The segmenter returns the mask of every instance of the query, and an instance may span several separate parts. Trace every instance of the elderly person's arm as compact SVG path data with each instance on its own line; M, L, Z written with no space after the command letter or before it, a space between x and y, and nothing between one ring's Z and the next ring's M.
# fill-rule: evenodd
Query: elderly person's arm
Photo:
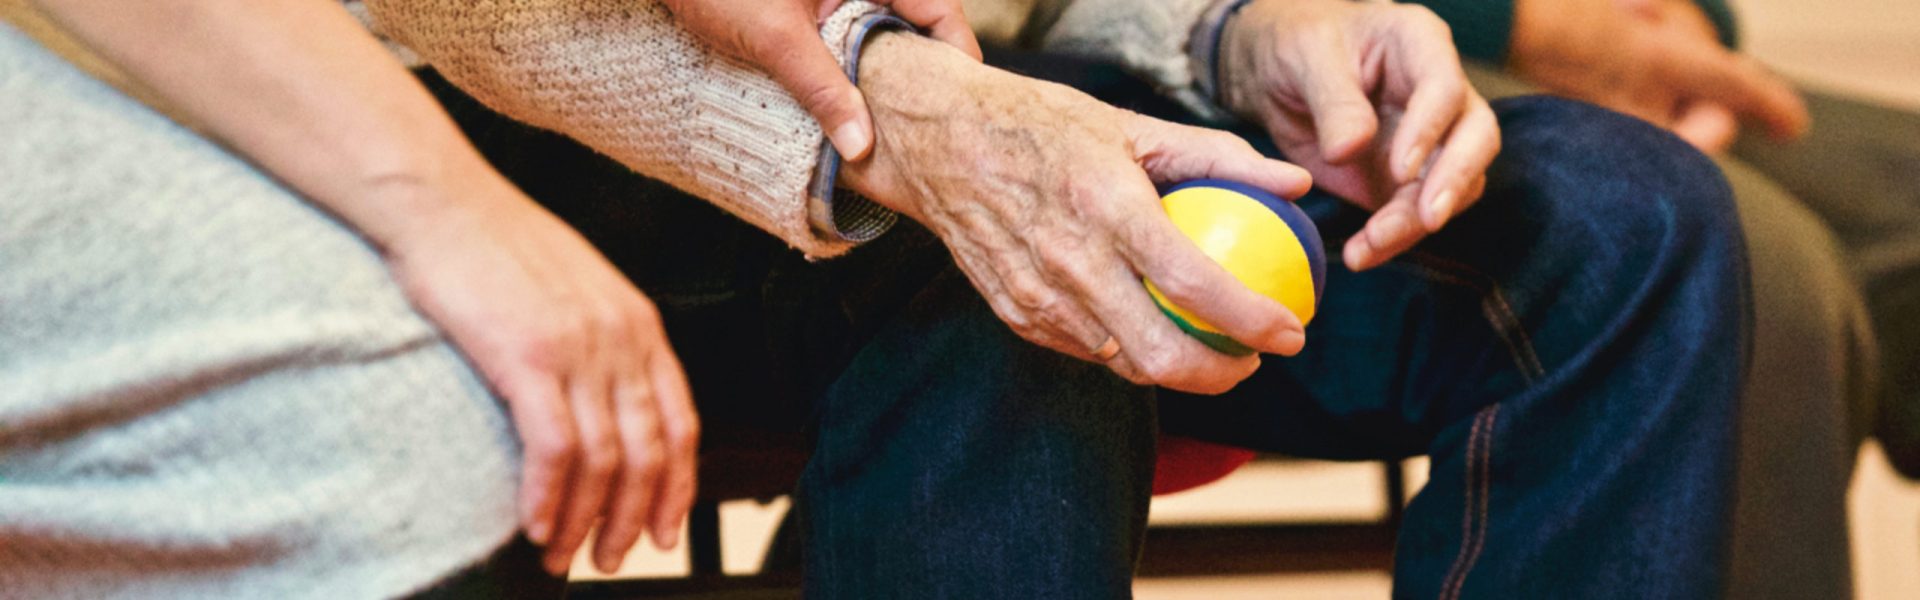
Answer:
M599 547L602 566L613 564L648 529L662 547L672 544L693 498L698 425L682 373L651 303L580 237L493 171L416 80L334 0L176 0L126 3L116 0L38 0L45 11L172 108L307 198L341 218L376 245L413 303L437 324L504 398L527 454L519 503L522 525L539 544L605 520ZM559 572L572 557L570 545L554 552L548 565Z
M751 68L720 55L680 29L660 3L623 0L476 2L449 0L384 0L371 3L381 29L420 53L457 85L506 115L569 135L633 168L711 201L818 258L838 254L884 230L898 210L928 225L954 252L960 265L1007 323L1031 341L1106 365L1135 381L1205 392L1223 391L1254 371L1259 359L1216 353L1185 335L1157 310L1139 279L1151 278L1167 297L1256 349L1291 355L1305 342L1299 321L1282 306L1243 287L1178 233L1161 209L1152 183L1212 175L1240 179L1287 196L1304 192L1309 178L1296 167L1263 159L1243 142L1222 133L1175 126L1116 110L1075 91L987 68L950 46L899 33L879 33L869 47L861 42L889 21L875 4L849 1L822 27L822 37L842 61L853 63L876 119L877 150L868 161L851 163L844 181L880 203L831 193L841 178L817 125L780 88Z

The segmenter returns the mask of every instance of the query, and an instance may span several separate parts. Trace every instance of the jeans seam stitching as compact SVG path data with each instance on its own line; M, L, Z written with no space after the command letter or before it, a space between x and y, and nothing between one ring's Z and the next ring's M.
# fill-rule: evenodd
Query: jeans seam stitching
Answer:
M1492 278L1469 266L1428 254L1416 252L1410 254L1408 263L1430 279L1473 289L1482 296L1481 305L1483 315L1496 334L1507 347L1519 370L1530 384L1545 376L1544 368L1528 335L1502 289Z
M1491 446L1499 405L1495 404L1483 409L1477 414L1469 436L1466 465L1463 530L1463 538L1460 553L1445 579L1440 596L1441 600L1457 600L1464 586L1464 582L1485 546L1489 507Z

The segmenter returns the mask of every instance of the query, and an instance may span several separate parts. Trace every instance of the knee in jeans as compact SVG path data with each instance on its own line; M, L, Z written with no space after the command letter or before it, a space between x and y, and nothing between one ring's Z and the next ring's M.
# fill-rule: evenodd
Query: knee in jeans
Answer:
M1493 169L1509 171L1494 177L1517 178L1540 193L1527 195L1557 205L1543 208L1557 222L1571 222L1593 236L1598 251L1640 252L1681 260L1664 262L1671 266L1719 261L1720 271L1745 271L1745 247L1738 214L1725 178L1711 160L1675 136L1641 120L1584 103L1549 97L1525 97L1494 102L1502 126L1503 158Z

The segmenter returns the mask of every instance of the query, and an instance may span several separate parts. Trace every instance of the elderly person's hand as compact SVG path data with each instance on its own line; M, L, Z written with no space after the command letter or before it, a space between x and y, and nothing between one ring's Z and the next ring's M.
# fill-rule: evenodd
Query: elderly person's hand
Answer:
M662 0L683 26L723 53L753 64L785 88L817 121L841 155L849 161L863 160L873 145L873 125L864 99L819 37L819 23L842 4L844 0L774 0L747 2L736 0ZM875 4L888 5L897 15L978 60L982 52L967 22L960 0L873 0Z
M1322 188L1375 212L1362 231L1350 239L1343 252L1345 263L1355 271L1374 267L1411 247L1477 200L1484 186L1484 173L1499 148L1498 124L1488 104L1468 84L1446 25L1424 7L1327 0L1254 0L1229 21L1221 43L1219 71L1223 104L1235 113L1263 124L1288 158L1307 168Z
M1790 86L1751 58L1724 48L1706 15L1692 0L1520 0L1515 7L1515 20L1508 66L1518 75L1553 92L1628 113L1669 129L1704 151L1717 152L1729 146L1738 133L1738 120L1749 121L1780 139L1799 135L1810 122L1804 103Z
M1168 124L1111 107L1071 89L980 66L961 53L910 35L885 33L869 44L861 64L861 87L867 90L879 135L873 158L846 166L844 180L864 194L926 225L947 244L958 264L1003 320L1026 339L1072 356L1104 364L1131 381L1205 393L1223 392L1255 371L1259 358L1219 354L1181 332L1152 302L1140 279L1149 278L1166 296L1258 351L1296 354L1305 342L1301 322L1281 305L1242 286L1174 227L1161 206L1154 184L1208 176L1238 180L1293 198L1310 187L1309 174L1294 166L1261 157L1242 140L1225 133Z

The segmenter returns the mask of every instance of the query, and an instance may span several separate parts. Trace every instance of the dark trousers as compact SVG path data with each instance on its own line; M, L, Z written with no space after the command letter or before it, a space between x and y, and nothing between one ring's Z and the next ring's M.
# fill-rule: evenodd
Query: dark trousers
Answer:
M809 596L859 598L1102 598L1127 596L1144 529L1156 426L1177 434L1306 456L1337 458L1434 456L1432 481L1412 504L1396 557L1397 597L1711 597L1722 587L1732 500L1735 398L1745 358L1748 298L1742 242L1725 186L1710 163L1674 138L1623 117L1564 100L1524 99L1499 104L1507 151L1490 173L1487 199L1408 257L1362 275L1331 267L1325 301L1299 358L1269 357L1263 371L1224 397L1194 397L1133 387L1103 370L1024 343L998 321L927 231L909 224L833 262L809 263L738 221L558 138L505 122L428 76L428 81L495 166L586 234L660 304L710 431L806 427L814 450L798 490ZM1180 117L1143 86L1108 69L1014 58L1009 66L1074 84L1111 101L1168 117ZM1302 201L1336 250L1365 215L1317 193Z

